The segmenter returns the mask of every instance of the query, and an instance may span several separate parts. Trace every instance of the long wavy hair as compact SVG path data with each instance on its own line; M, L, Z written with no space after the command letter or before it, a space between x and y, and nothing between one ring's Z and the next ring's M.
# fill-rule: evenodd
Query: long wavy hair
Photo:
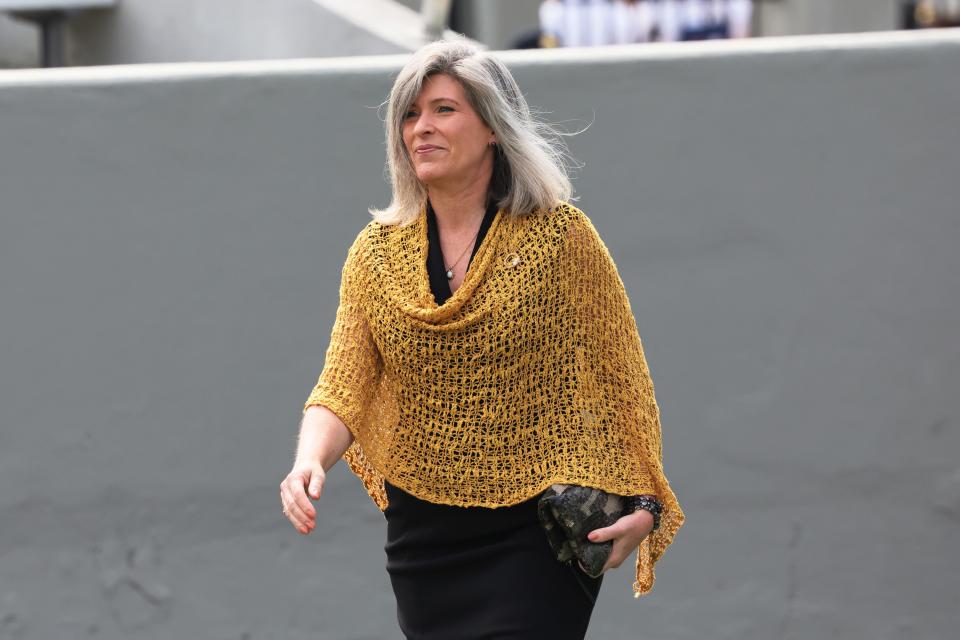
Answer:
M418 178L402 138L404 116L421 91L425 80L435 74L449 75L460 83L471 106L488 127L495 132L497 140L489 196L508 214L523 215L538 209L548 209L564 201L574 200L567 168L570 156L561 136L568 135L535 118L515 80L503 62L467 41L445 39L430 43L417 50L396 78L389 96L385 124L387 155L386 168L392 188L392 202L383 209L369 208L374 220L385 225L405 225L415 221L427 198L427 188Z

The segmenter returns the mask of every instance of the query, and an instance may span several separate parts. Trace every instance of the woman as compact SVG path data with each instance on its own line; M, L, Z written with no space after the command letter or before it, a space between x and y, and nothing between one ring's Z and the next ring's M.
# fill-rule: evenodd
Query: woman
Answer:
M634 319L615 265L587 216L567 202L572 192L550 129L534 121L516 82L501 61L460 41L439 41L418 50L397 77L389 98L386 133L394 200L360 231L349 249L341 278L340 301L322 373L306 402L296 461L280 490L285 513L303 535L314 529L316 513L310 499L319 499L327 471L343 456L387 519L387 568L397 600L398 621L407 638L583 638L604 576L591 577L577 564L557 561L536 513L539 497L554 484L577 484L624 496L654 496L589 537L614 544L603 571L616 567L637 550L635 596L651 590L654 566L685 518L662 471L659 414Z

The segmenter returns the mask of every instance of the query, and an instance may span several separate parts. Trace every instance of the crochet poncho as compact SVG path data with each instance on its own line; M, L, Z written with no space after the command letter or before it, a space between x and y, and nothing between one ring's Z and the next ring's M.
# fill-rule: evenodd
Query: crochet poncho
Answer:
M339 304L321 375L303 407L322 404L338 415L355 438L343 457L381 511L388 505L383 479L421 499L449 505L495 507L511 505L533 497L555 483L580 484L623 495L654 494L663 505L660 528L638 544L634 596L646 595L654 585L654 566L684 521L683 513L663 471L659 409L630 304L613 259L587 215L567 202L556 207L520 216L499 212L482 240L460 287L440 306L433 297L426 266L428 243L425 207L412 224L387 226L371 220L357 235L348 252L342 273Z

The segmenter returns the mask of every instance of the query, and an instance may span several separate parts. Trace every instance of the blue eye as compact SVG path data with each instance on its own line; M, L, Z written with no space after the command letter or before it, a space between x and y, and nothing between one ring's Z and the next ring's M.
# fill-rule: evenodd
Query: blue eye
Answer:
M416 115L416 111L411 110L407 112L406 113L404 117L406 119L410 118L412 115ZM436 108L439 110L442 109L447 109L451 111L455 110L451 107L447 105L442 105Z

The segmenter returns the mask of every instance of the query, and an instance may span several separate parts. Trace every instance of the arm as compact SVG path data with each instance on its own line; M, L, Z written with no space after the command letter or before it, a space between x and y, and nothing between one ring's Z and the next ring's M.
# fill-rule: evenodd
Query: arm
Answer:
M281 484L281 501L284 506L284 513L301 534L309 534L315 527L316 510L309 498L319 499L326 476L326 472L337 462L353 441L353 435L337 415L322 405L313 405L305 409L301 423L296 457L291 470Z
M354 436L336 414L326 407L321 405L312 405L305 410L301 424L295 465L302 462L316 462L320 464L324 472L328 471L343 455L353 442Z
M355 437L351 427L356 428L380 370L380 360L356 293L355 265L362 236L362 231L351 246L342 273L339 303L323 369L303 408L297 450L293 467L281 484L281 497L285 514L302 534L308 534L315 526L316 511L309 498L319 499L327 472L354 445Z
M622 495L653 495L657 503L649 502L650 510L642 508L623 517L612 526L592 532L590 540L615 540L609 567L619 566L633 548L638 552L633 595L637 597L651 591L654 580L654 567L686 518L663 471L662 440L659 409L636 322L624 285L611 255L588 217L574 207L576 215L572 218L567 238L568 262L577 265L571 277L570 299L578 301L576 308L584 360L585 382L593 385L594 395L603 399L599 406L608 412L608 423L615 429L624 452L621 470L627 472L629 486L623 486Z

